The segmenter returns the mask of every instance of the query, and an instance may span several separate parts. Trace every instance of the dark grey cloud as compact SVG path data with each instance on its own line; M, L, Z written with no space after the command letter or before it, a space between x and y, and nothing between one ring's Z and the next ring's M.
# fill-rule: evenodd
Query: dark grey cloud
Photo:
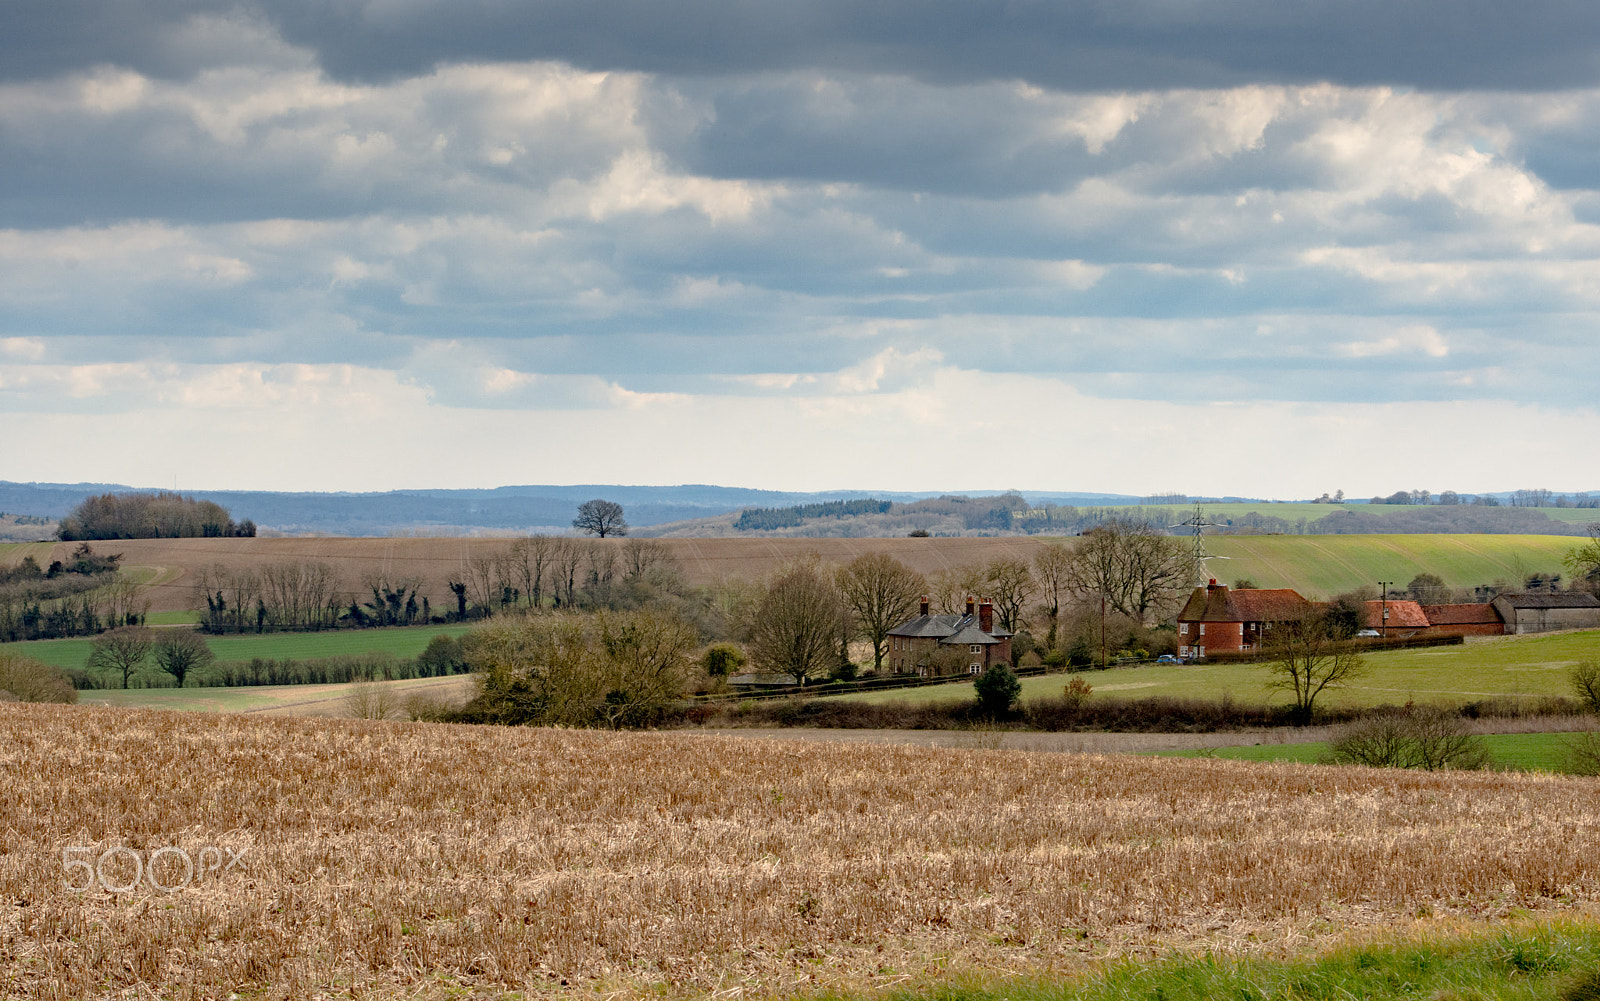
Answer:
M781 4L718 0L666 4L651 0L412 0L284 0L231 3L194 0L10 0L0 8L0 74L15 78L44 76L107 62L158 75L189 73L202 55L173 41L173 29L201 12L271 22L289 41L315 51L327 71L343 79L377 80L418 74L441 62L557 59L587 68L637 70L675 75L712 75L793 69L898 73L943 82L1021 78L1043 86L1073 90L1228 86L1257 81L1393 84L1446 89L1546 89L1588 85L1600 78L1600 20L1588 0L1413 0L1341 0L1198 2L1175 0L835 0Z

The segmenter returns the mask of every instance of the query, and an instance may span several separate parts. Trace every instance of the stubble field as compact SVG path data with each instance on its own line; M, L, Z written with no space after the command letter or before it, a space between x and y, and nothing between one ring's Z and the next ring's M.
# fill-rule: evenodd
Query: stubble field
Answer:
M186 997L346 995L420 998L519 990L535 994L764 996L814 988L859 990L968 972L1031 975L1076 970L1089 958L1197 947L1288 954L1356 927L1409 926L1423 915L1477 921L1524 909L1581 914L1600 900L1600 782L1526 775L1432 774L956 749L753 741L697 735L456 727L7 704L0 707L0 939L0 991L8 995ZM74 890L86 877L65 870L62 857L93 859L119 845L105 863L109 883L126 885L134 863L165 849L160 882L179 885L178 852L239 854L239 864L175 892Z

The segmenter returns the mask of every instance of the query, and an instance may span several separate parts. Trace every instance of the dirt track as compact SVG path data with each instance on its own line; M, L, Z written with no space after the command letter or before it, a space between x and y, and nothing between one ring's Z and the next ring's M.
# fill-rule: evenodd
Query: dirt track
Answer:
M262 566L285 559L315 559L334 566L345 590L359 591L365 578L379 574L418 579L434 607L445 608L454 602L444 580L473 557L507 548L510 538L315 538L292 538L137 540L94 543L97 552L123 554L127 569L145 568L155 576L148 590L154 613L195 608L194 570L211 565ZM731 577L759 578L781 562L812 553L831 561L845 561L867 552L886 551L924 573L984 561L1001 554L1029 557L1043 541L1027 537L968 538L788 539L777 538L687 539L656 539L673 551L689 584L702 587ZM14 548L4 559L14 562L29 552L45 566L52 559L66 559L76 543L56 543ZM590 544L623 546L626 540L590 540Z

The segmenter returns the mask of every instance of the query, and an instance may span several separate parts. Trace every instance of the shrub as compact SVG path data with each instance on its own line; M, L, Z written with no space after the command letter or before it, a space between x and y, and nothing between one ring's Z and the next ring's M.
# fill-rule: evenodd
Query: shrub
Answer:
M1562 756L1562 770L1570 774L1589 776L1600 776L1600 731L1591 730L1573 735L1566 740Z
M1007 713L1020 695L1021 685L1014 672L1004 664L996 664L991 666L974 680L974 687L979 705L987 715L997 718Z
M401 714L402 709L400 697L389 684L365 680L352 683L343 701L347 715L357 719L380 720L396 718Z
M1571 690L1587 712L1600 713L1600 661L1588 660L1575 665L1569 672L1568 677Z
M709 676L716 677L726 677L744 666L749 661L742 648L734 643L717 643L708 648L702 656L702 665Z
M1330 743L1334 761L1380 767L1419 768L1425 770L1474 770L1487 766L1488 755L1482 740L1471 732L1459 714L1442 707L1408 707L1402 711L1381 713L1344 726Z
M426 648L417 658L417 677L442 677L467 672L467 663L461 639L454 636L440 635L432 638Z
M29 657L10 652L0 652L0 690L9 693L15 701L42 703L75 703L79 695L65 671Z

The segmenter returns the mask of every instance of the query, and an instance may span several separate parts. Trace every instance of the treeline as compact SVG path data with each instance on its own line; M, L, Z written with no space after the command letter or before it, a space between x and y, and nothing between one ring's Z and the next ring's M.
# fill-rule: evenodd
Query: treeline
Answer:
M1496 496L1461 494L1451 490L1443 491L1436 495L1425 489L1397 491L1385 497L1374 496L1369 503L1377 505L1429 505L1450 506L1467 505L1487 507L1501 507L1503 502ZM1583 492L1570 496L1563 494L1558 495L1545 488L1513 490L1508 499L1509 506L1520 508L1600 509L1600 498Z
M60 521L56 534L62 541L208 537L254 537L257 531L253 521L234 522L226 508L212 502L163 491L155 493L104 494L86 498Z
M474 555L443 581L454 600L443 608L433 606L421 578L381 574L365 577L355 591L341 585L337 572L327 563L306 559L284 560L258 568L219 564L203 568L195 575L194 606L203 632L222 634L361 628L475 621L518 609L595 609L626 610L665 602L692 619L703 597L688 588L669 549L659 541L633 538L621 543L543 535L517 539L504 548Z
M755 508L743 510L733 526L740 531L767 530L799 526L805 521L829 518L839 518L888 512L893 506L892 502L873 499L859 499L817 503L778 508Z
M119 555L99 555L86 543L79 546L67 561L53 561L48 568L40 567L33 555L26 556L15 566L0 569L0 642L92 636L117 625L141 622L148 603L139 598L136 587L118 576Z
M468 671L458 638L437 636L417 658L403 658L380 652L309 659L274 659L254 658L248 661L210 663L187 673L183 687L244 687L323 684L343 684L359 681L393 681L456 675ZM143 663L125 680L120 673L97 668L92 664L66 671L74 686L81 690L114 689L129 688L161 688L178 686L177 678L155 666Z

